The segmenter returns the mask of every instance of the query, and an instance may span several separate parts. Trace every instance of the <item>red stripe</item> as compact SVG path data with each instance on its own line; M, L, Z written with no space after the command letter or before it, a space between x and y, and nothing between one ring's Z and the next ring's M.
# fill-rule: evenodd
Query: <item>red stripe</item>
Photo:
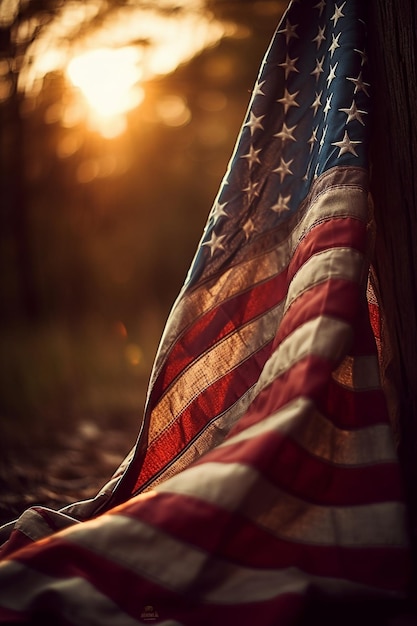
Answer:
M371 391L353 392L343 388L332 380L331 376L333 364L326 359L318 356L310 355L295 364L260 392L254 400L246 413L234 428L233 432L238 432L276 412L289 402L300 397L308 397L313 401L322 414L332 420L338 427L350 429L365 427L380 423L387 423L388 419L384 395L380 389Z
M345 429L355 429L380 424L389 424L389 416L387 408L385 396L380 389L372 390L354 391L343 387L334 380L330 378L327 388L327 392L320 398L318 395L315 400L318 410L340 428Z
M374 333L372 327L369 315L369 310L366 301L365 295L364 293L361 303L361 308L355 326L355 334L351 354L359 356L372 354L376 356L377 354L377 350Z
M349 217L342 218L331 218L317 224L309 230L301 240L289 264L289 275L291 279L304 263L317 253L341 247L351 248L362 253L366 252L368 236L365 223L355 218Z
M276 486L297 497L319 505L347 506L392 501L402 501L404 495L400 487L401 481L398 463L384 463L355 467L337 466L313 456L288 436L275 432L269 432L252 438L209 451L198 463L214 461L225 463L240 463L249 465L261 473Z
M369 314L370 321L372 328L373 333L377 340L381 339L381 319L380 315L379 306L374 303L368 302Z
M358 285L354 283L340 279L334 279L314 286L299 296L290 306L286 312L280 324L274 344L274 348L276 347L297 328L305 323L318 317L324 315L345 321L351 324L355 319L354 315L358 308L360 295ZM349 306L345 305L349 301Z
M264 364L270 353L270 343L263 348L226 375L215 382L205 391L197 396L180 415L176 416L175 421L165 430L148 446L144 463L133 490L135 493L151 477L162 469L198 435L202 432L211 421L229 408L255 383Z
M15 528L11 533L9 538L2 546L0 552L0 561L7 558L12 554L23 547L32 542L32 540L25 534L18 529Z
M11 609L5 608L4 606L0 606L0 620L6 624L23 623L21 622L27 623L28 619L28 613L23 611L15 611Z

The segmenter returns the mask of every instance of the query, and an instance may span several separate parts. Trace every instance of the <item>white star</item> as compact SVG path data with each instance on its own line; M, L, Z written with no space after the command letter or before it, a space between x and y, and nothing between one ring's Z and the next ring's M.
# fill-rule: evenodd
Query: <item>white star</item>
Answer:
M316 77L316 83L319 79L320 74L324 72L323 67L324 60L324 56L320 59L322 60L316 59L316 65L315 69L310 74Z
M333 33L332 36L332 43L328 50L331 54L331 58L332 58L334 53L336 50L336 49L340 47L339 40L341 33L340 33L335 37Z
M314 145L317 141L317 135L318 127L317 127L313 129L312 134L309 140L308 139L308 144L310 144L310 155L314 147Z
M367 114L367 111L359 110L356 105L355 101L352 101L351 108L342 108L338 110L347 114L347 118L346 125L355 120L365 126L365 122L363 120L361 116Z
M247 187L242 190L245 192L247 192L248 196L249 202L251 202L255 196L259 194L256 190L259 184L258 180L255 182L249 181L249 183Z
M317 49L318 51L322 43L326 38L324 34L325 32L326 26L323 26L322 29L319 25L318 29L318 33L314 39L311 41L317 43Z
M229 179L228 181L231 172L230 169L230 163L225 174L223 178L222 185L227 186L225 185L229 185Z
M328 126L327 124L323 129L323 131L321 139L319 145L319 152L321 152L321 148L322 149L325 142L325 137L327 132Z
M285 197L281 194L279 194L279 196L275 205L271 206L271 210L279 214L288 211L290 211L290 208L288 204L291 198L291 195L285 196Z
M249 164L249 168L252 168L253 164L256 163L261 163L260 158L259 160L258 155L261 151L261 149L254 149L253 145L250 145L249 152L240 158L244 158L248 159Z
M298 60L298 58L291 59L287 53L285 62L279 64L280 67L284 67L285 69L285 78L287 79L289 74L292 72L296 72L299 73L299 71L295 66L295 65Z
M344 5L345 7L346 2L343 2L343 3L339 8L336 4L335 6L335 10L334 14L331 19L333 20L335 26L340 18L344 17L343 11Z
M326 5L326 1L324 0L320 0L320 2L313 7L319 9L320 12L319 15L321 17L323 11Z
M280 164L279 167L273 170L274 173L278 173L280 176L281 184L287 175L292 175L293 173L290 168L290 166L292 163L294 159L292 159L286 162L281 156Z
M338 62L335 62L337 63L333 66L330 65L330 70L327 79L327 88L329 88L329 87L332 82L335 77L336 79L336 69L338 65Z
M323 91L320 91L320 92L318 95L317 92L316 92L314 101L310 108L314 109L314 117L317 113L317 110L322 106L321 99Z
M216 250L224 250L224 246L223 246L222 242L225 237L225 235L216 235L213 230L212 234L211 232L211 237L209 241L203 243L203 246L209 246L210 250L210 257L212 257Z
M295 99L299 93L299 91L296 92L292 94L285 88L284 95L282 98L277 100L277 102L283 103L285 115L286 114L289 108L293 106L299 107L299 105L296 101Z
M365 52L358 49L354 49L354 51L358 53L361 57L361 66L365 65L366 64L368 60L367 55Z
M253 136L254 132L258 129L264 130L264 128L261 122L261 121L265 116L266 115L262 115L258 117L257 118L251 110L250 114L250 118L249 121L244 124L244 126L248 126L250 129L251 136Z
M257 81L254 87L253 91L253 95L254 97L260 95L265 96L265 94L262 90L262 88L266 81L264 80L261 82Z
M252 219L250 218L249 218L243 227L243 232L244 230L246 240L249 239L250 235L254 232L256 232L256 228Z
M286 24L285 28L278 31L278 33L285 33L286 37L286 44L288 45L289 41L293 38L299 38L295 31L297 30L298 24L297 25L293 25L288 21L290 20L286 19Z
M224 208L228 203L229 202L219 203L219 201L216 201L213 207L212 212L212 216L215 222L216 221L221 217L223 216L227 216L227 214L224 209Z
M305 175L304 175L302 180L307 181L308 181L311 167L312 162L310 159L310 161L307 168Z
M288 140L295 141L296 141L295 137L294 137L293 133L296 128L296 125L293 126L289 128L284 121L281 131L280 131L273 136L281 139L283 144L285 144Z
M339 148L340 149L338 157L339 158L346 153L350 153L357 157L359 157L355 149L355 145L358 145L362 143L361 141L352 141L349 137L347 131L345 131L343 140L339 142L335 142L331 144Z
M357 79L353 78L347 77L347 79L355 84L355 89L354 93L356 94L358 92L363 91L369 98L369 93L367 89L370 85L370 84L363 81L362 76L362 72L360 72Z
M331 93L327 98L326 100L326 104L324 108L324 118L326 121L328 112L331 110L331 102L333 95L333 93Z

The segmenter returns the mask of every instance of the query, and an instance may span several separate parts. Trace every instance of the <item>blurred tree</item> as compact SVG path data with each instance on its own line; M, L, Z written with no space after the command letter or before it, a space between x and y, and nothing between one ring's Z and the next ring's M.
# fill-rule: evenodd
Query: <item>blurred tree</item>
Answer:
M137 32L131 30L129 22L125 22L126 35L111 33L108 37L116 48L123 41L142 49L146 75L152 75L153 59L160 59L170 72L173 68L169 51L159 50L164 36L171 37L170 30L178 40L177 48L185 59L194 55L192 46L187 53L183 40L186 32L191 33L194 23L185 21L182 30L177 33L168 27L163 35L164 19L173 18L178 29L179 16L204 15L209 6L223 21L237 16L240 23L249 23L252 15L279 14L284 2L226 2L222 0L194 2L192 6L186 1L163 1L150 3L145 0L138 0L134 3L123 0L100 2L96 0L65 2L60 0L9 1L0 6L0 123L2 130L0 142L1 198L2 234L0 244L0 263L4 269L0 283L0 291L3 301L2 316L13 320L18 314L29 320L40 316L48 303L43 301L39 283L38 271L39 251L34 251L37 241L38 225L34 224L31 206L33 202L33 188L28 188L28 170L41 168L48 136L43 120L39 116L44 102L44 112L50 104L62 100L65 87L56 81L49 81L45 90L44 76L56 68L62 72L76 44L116 24L123 10L132 16L131 23L135 22L133 11L143 11L148 19L135 21L142 26ZM80 305L88 294L88 287L83 288L88 267L85 255L74 246L74 271L61 278ZM42 181L47 186L50 197L46 204L52 204L60 174L54 176ZM88 168L97 166L94 154L79 165L85 168L80 175L85 181L90 174ZM224 57L219 59L213 78L221 79L221 74L227 75L228 62ZM39 95L31 119L22 114L33 99L29 92L34 89ZM211 44L210 37L201 32L197 49ZM253 73L259 58L254 55ZM245 77L251 66L245 63ZM167 120L174 127L181 124ZM94 207L94 198L90 197L89 202ZM221 37L220 30L214 37ZM37 144L34 151L35 136ZM32 161L28 162L30 152Z
M46 17L52 13L54 3L49 0L37 1L30 3L9 2L4 4L0 12L0 61L2 84L2 101L0 105L0 122L2 130L0 142L0 192L2 200L0 207L2 232L0 259L2 267L8 269L2 272L3 288L3 306L0 311L5 316L15 315L18 310L31 319L37 314L38 308L36 288L32 272L31 245L24 177L24 132L20 112L23 95L18 90L19 70L27 47L37 33L36 27L25 39L17 36L20 24L27 22L37 13ZM14 282L17 286L17 294L13 288Z
M35 277L30 214L27 197L25 153L27 138L21 113L25 98L25 85L21 79L22 69L28 69L33 62L32 44L70 4L80 7L91 4L92 11L81 12L82 21L76 24L77 37L81 38L87 31L100 26L106 19L128 2L119 0L103 3L91 2L87 3L81 2L66 3L61 0L11 0L0 5L0 126L2 130L0 137L0 220L1 225L0 262L2 269L0 291L3 303L0 314L5 320L21 315L27 319L35 319L40 312L41 305ZM68 33L68 29L61 34L65 37ZM141 41L140 45L146 45L146 41Z
M376 246L378 279L390 350L385 353L386 375L394 391L395 424L399 445L399 452L403 467L411 516L415 566L417 562L417 466L415 461L417 449L417 360L416 356L417 338L417 260L415 237L417 226L417 127L414 107L417 96L417 6L414 0L372 0L369 7L370 19L374 27L370 41L370 58L374 72L373 88L375 107L373 121L372 165L371 192L374 200L377 231ZM415 568L414 575L417 585L417 572Z
M147 2L82 0L49 2L0 2L0 169L1 183L0 276L1 327L0 336L0 407L4 446L22 431L56 420L56 431L77 416L131 413L132 404L138 407L167 312L180 288L232 150L262 56L280 14L282 2L211 2L209 12L205 0ZM142 103L126 113L125 132L107 137L91 121L83 91L74 87L66 71L69 60L102 46L113 49L125 46L140 51ZM114 85L105 62L107 83ZM115 334L115 328L124 328L125 335ZM7 423L11 438L3 436ZM140 353L140 361L130 355Z

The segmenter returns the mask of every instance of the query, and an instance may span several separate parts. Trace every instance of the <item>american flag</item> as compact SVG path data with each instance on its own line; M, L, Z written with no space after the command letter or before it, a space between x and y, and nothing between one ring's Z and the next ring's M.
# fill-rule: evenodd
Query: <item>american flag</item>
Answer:
M152 372L142 430L134 450L96 500L56 512L38 508L24 513L6 545L0 572L0 622L19 621L38 615L53 617L56 623L130 626L152 622L169 626L192 625L298 625L316 596L336 604L353 600L379 603L403 597L408 584L408 542L400 474L379 373L378 356L366 298L373 226L368 204L368 139L370 93L363 0L293 0L275 33L260 70L237 144L186 281L169 317ZM76 524L73 519L93 518Z

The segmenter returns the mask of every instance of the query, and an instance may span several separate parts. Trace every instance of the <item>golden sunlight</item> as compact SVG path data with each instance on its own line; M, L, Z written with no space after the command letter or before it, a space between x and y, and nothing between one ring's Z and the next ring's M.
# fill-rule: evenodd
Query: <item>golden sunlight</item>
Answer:
M19 75L19 90L28 95L37 96L42 89L44 78L52 72L64 72L73 87L68 94L57 119L55 110L47 113L49 122L59 121L64 127L72 127L85 121L88 127L109 138L119 136L127 127L127 112L137 107L144 98L143 85L160 75L168 74L203 50L214 45L226 36L235 36L236 26L217 21L206 8L205 0L162 0L137 6L133 2L125 3L110 11L104 0L86 0L82 3L70 0L60 3L55 16L41 29L41 21L22 24L18 31L19 40L30 41ZM178 100L162 103L157 114L164 124L178 126L188 123L190 113L185 103ZM0 100L7 96L7 85L0 75ZM32 39L32 34L37 27L40 33Z
M66 69L71 81L81 92L94 113L94 116L90 116L90 125L95 126L105 136L109 137L116 136L125 130L125 126L123 114L137 106L143 100L143 91L138 84L141 77L141 71L139 65L139 53L137 49L131 46L117 49L103 48L88 51L73 58Z

